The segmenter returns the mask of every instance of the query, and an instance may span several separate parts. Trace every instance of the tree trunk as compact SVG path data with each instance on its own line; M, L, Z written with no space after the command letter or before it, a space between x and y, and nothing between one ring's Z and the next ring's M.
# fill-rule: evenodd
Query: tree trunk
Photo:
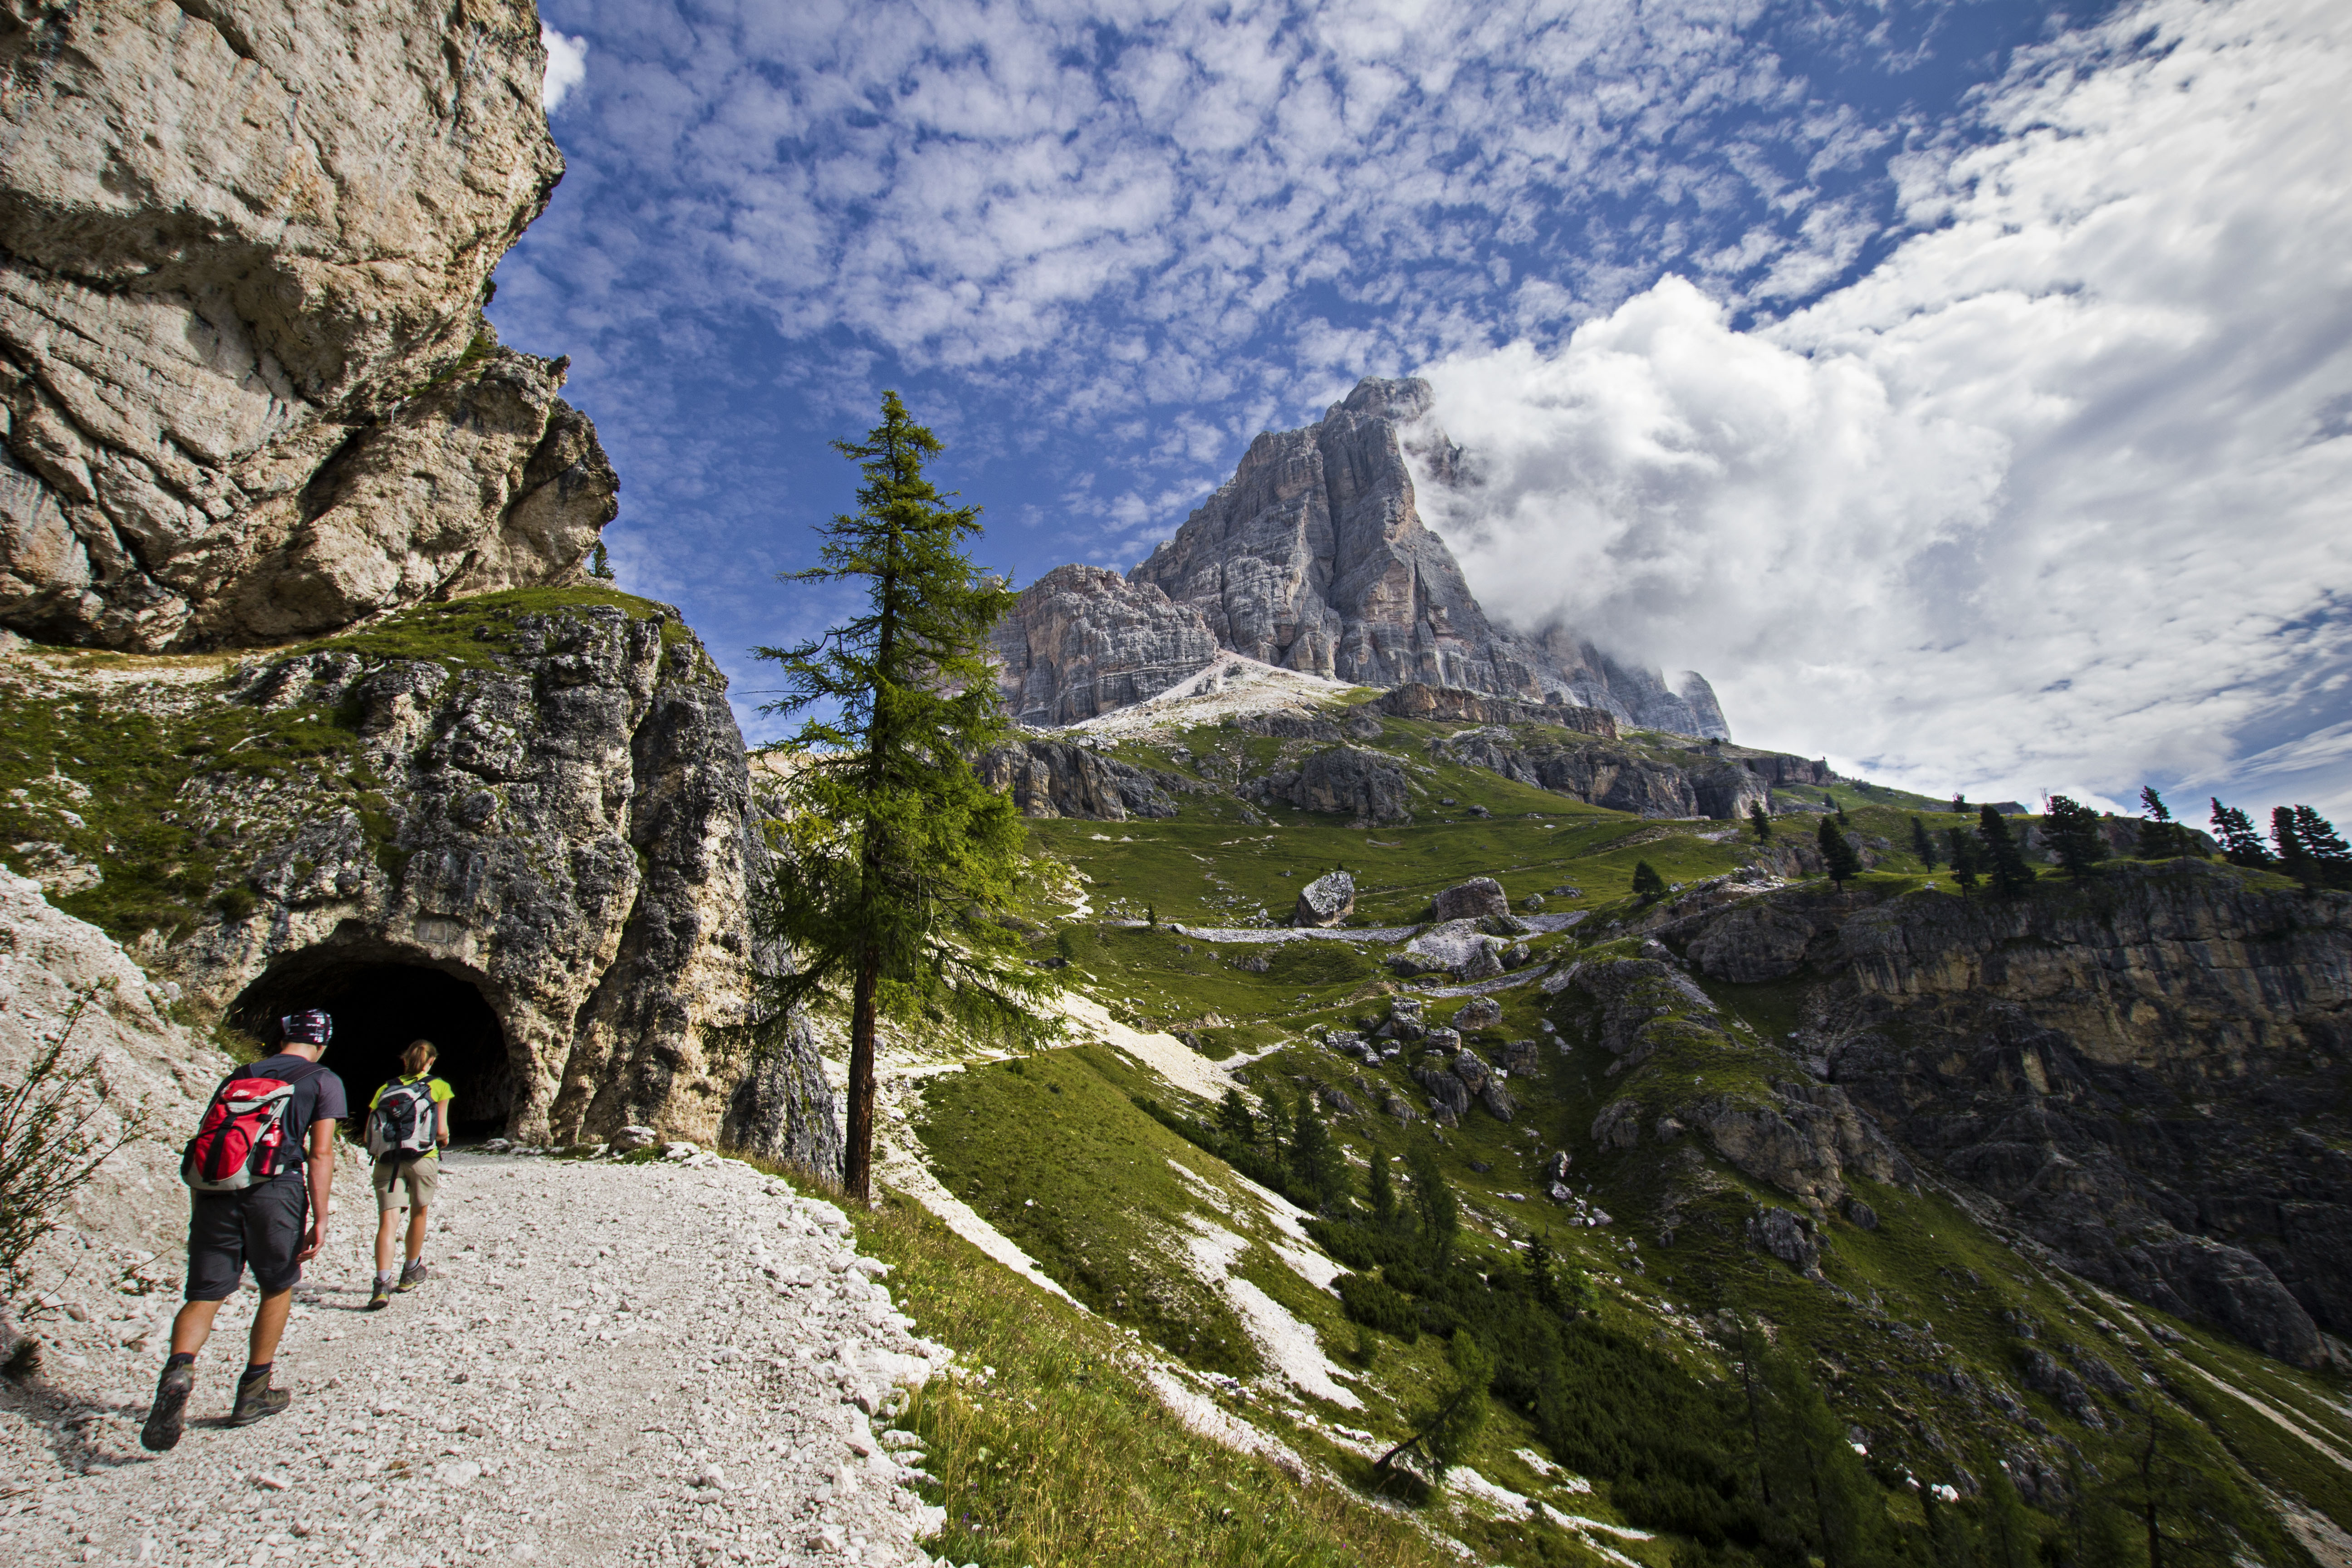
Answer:
M875 1045L879 971L879 953L869 946L860 953L855 976L852 999L851 1040L847 1089L847 1116L843 1179L847 1194L861 1205L870 1206L875 1104Z

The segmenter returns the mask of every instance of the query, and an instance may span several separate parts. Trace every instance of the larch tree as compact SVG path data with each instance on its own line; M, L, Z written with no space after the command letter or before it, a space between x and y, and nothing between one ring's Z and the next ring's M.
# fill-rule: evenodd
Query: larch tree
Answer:
M1761 801L1751 802L1748 813L1749 825L1759 844L1769 843L1772 837L1771 816Z
M2297 805L2292 807L2297 838L2317 871L2317 880L2335 889L2352 887L2352 849L2329 820L2307 805Z
M864 610L806 643L754 649L782 669L780 694L762 713L807 716L785 747L797 753L780 790L787 811L763 828L775 855L753 909L758 935L791 952L794 971L764 983L775 1017L845 982L849 992L850 1052L843 1184L859 1203L871 1202L876 1034L879 1019L940 1022L981 1037L1029 1041L1055 1033L1036 1009L1046 988L999 917L1015 903L1024 860L1024 827L1009 797L982 784L971 759L1006 734L989 654L989 634L1016 596L1002 578L976 568L964 548L979 532L978 508L951 506L923 472L942 444L887 392L880 422L863 441L834 444L860 467L859 509L819 527L821 563L781 581L856 584Z
M1912 837L1914 851L1927 871L1935 871L1938 863L1938 855L1933 839L1921 818L1916 816L1911 818Z

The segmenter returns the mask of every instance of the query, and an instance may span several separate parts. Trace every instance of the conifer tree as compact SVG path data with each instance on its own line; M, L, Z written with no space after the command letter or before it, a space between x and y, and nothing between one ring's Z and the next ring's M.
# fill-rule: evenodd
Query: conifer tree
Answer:
M1345 1163L1322 1120L1310 1090L1302 1089L1298 1097L1288 1158L1289 1173L1301 1188L1315 1195L1319 1208L1328 1213L1345 1198L1347 1188Z
M1431 1144L1416 1142L1405 1156L1412 1187L1412 1196L1425 1252L1433 1260L1442 1263L1451 1257L1459 1223L1458 1207Z
M2158 859L2176 857L2189 852L2189 837L2183 826L2173 820L2171 812L2152 785L2143 787L2140 796L2144 816L2138 830L2137 855L2141 859Z
M1489 1390L1496 1368L1493 1358L1466 1328L1455 1331L1449 1347L1450 1378L1412 1417L1413 1434L1379 1458L1373 1468L1379 1485L1384 1485L1396 1461L1406 1453L1415 1453L1423 1461L1432 1485L1442 1483L1445 1471L1465 1453L1489 1415Z
M983 785L970 761L1007 731L997 696L989 633L1016 596L1001 578L973 566L963 542L980 532L977 507L950 507L922 470L942 445L887 392L880 422L863 442L835 445L860 466L859 510L819 528L821 564L782 580L861 584L866 610L807 643L753 650L782 668L782 695L761 711L786 715L815 710L788 743L803 756L782 787L789 815L763 827L777 854L753 909L757 934L794 954L794 973L765 981L770 1016L777 1019L844 978L850 989L850 1060L843 1184L859 1203L870 1202L876 1028L880 1016L940 1019L982 1037L1030 1041L1050 1033L1036 1005L1045 988L1000 916L1016 902L1026 834L1010 798Z
M1980 840L1973 830L1964 827L1955 827L1948 830L1949 858L1955 881L1961 887L1964 899L1970 895L1980 879L1983 864Z
M1367 1185L1367 1195L1374 1225L1384 1230L1392 1231L1397 1227L1400 1214L1387 1154L1376 1149L1371 1153Z
M1969 805L1963 794L1956 792L1951 800L1950 810L1954 816L1966 816L1969 811Z
M2005 896L2014 896L2031 888L2037 877L2025 858L2022 847L2000 812L1989 803L1980 809L1979 836L1984 849L1989 881L1995 891Z
M1920 817L1914 816L1911 819L1912 837L1914 850L1926 870L1933 872L1939 862L1934 840Z
M1646 860L1638 861L1632 876L1631 890L1637 897L1646 901L1663 896L1667 890L1665 882Z
M1218 1106L1217 1121L1219 1129L1225 1136L1245 1149L1255 1144L1259 1134L1256 1120L1238 1089L1229 1087L1225 1090Z
M2270 866L2273 858L2243 811L2223 805L2217 798L2211 798L2211 820L2215 837L2221 846L2225 861L2241 866L2259 868Z
M2281 871L2303 884L2306 889L2315 886L2318 879L2318 868L2303 840L2294 808L2290 806L2273 807L2271 825L2272 837Z
M1776 1489L1811 1526L1823 1568L1875 1568L1881 1562L1885 1527L1883 1500L1846 1439L1845 1431L1820 1391L1790 1357L1775 1352L1765 1357L1766 1380L1773 1397L1776 1431L1775 1453L1781 1479Z
M2039 1553L2038 1531L2033 1520L2005 1472L1997 1467L1990 1470L1985 1485L1985 1514L1981 1559L1989 1568L2036 1568Z
M588 576L600 581L608 582L615 581L616 574L610 562L606 545L600 537L593 547L588 570Z
M2307 857L2313 861L2324 884L2338 888L2352 887L2352 846L2348 846L2331 821L2320 816L2314 807L2298 804L2293 808L2296 835Z
M1751 802L1748 813L1749 824L1759 844L1769 842L1772 837L1771 817L1761 801Z
M1821 821L1817 833L1817 845L1827 873L1835 884L1841 884L1859 873L1861 867L1858 857L1834 818L1825 816Z
M2051 797L2042 834L2069 876L2078 882L2088 878L2107 849L2098 815L2066 795Z

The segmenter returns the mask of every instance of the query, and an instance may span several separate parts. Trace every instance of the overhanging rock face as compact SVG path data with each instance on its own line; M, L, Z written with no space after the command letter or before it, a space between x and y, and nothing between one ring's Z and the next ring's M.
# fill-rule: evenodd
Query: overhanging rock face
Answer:
M537 98L544 65L534 7L523 0L320 6L283 0L206 0L204 4L37 7L0 20L0 625L41 639L150 650L261 644L318 634L426 597L570 582L615 507L616 480L587 421L557 396L566 366L498 348L480 313L493 268L544 204L562 169Z

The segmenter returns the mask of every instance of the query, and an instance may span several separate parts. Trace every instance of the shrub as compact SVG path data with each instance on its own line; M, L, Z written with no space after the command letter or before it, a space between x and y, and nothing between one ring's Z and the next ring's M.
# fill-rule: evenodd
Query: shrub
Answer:
M144 1130L144 1106L124 1102L121 1093L105 1078L97 1051L75 1063L67 1055L73 1032L100 993L95 987L78 995L56 1040L35 1053L21 1081L0 1092L0 1298L16 1302L26 1289L28 1255L42 1238L58 1227L66 1206L112 1153Z

